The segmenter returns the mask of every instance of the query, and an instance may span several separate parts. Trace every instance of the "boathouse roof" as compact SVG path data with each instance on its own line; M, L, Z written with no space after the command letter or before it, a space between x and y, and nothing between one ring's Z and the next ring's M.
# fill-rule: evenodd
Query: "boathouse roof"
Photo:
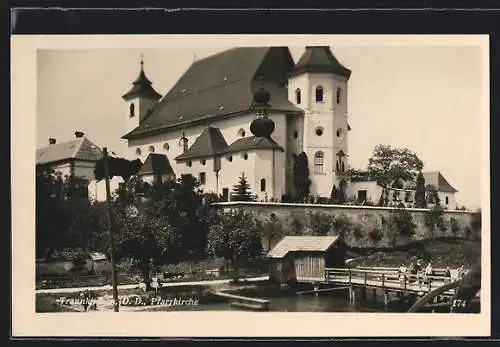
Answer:
M286 256L289 252L326 252L338 241L339 237L337 236L285 236L267 255L268 258L282 258Z

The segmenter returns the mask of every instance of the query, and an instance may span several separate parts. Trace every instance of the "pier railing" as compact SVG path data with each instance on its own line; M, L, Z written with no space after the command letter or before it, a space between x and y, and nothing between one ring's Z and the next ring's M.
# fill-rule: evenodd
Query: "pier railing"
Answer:
M437 275L427 276L420 274L399 273L398 268L327 268L325 271L325 282L330 283L369 288L380 288L386 290L401 292L429 292L451 281L451 279L446 277ZM455 291L451 290L444 295L453 295Z

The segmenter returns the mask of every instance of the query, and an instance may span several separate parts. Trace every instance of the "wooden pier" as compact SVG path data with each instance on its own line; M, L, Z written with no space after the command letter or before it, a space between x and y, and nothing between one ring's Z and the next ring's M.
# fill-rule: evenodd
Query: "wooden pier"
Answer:
M400 275L397 268L326 268L324 283L350 287L350 297L354 300L354 287L366 289L379 289L383 291L386 296L390 293L396 293L400 295L412 294L425 294L450 282L450 279L443 276L434 275L430 276L408 274ZM456 291L452 289L441 294L445 297L453 297Z
M225 292L219 291L214 293L214 295L228 299L233 307L255 311L268 311L270 302L271 301L267 300L242 296L227 293Z

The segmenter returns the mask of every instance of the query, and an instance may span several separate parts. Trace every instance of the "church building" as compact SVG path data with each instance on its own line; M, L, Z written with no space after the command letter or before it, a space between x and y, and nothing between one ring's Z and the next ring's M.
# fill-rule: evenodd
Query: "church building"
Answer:
M348 84L351 71L338 61L328 46L308 46L296 64L287 47L245 47L230 49L194 62L165 96L161 96L153 87L144 70L142 60L139 76L133 83L132 88L123 96L126 127L123 138L127 143L127 160L140 159L143 163L151 153L160 154L167 160L175 175L191 174L198 179L204 192L216 194L228 198L233 187L243 174L247 179L252 193L260 199L280 199L285 194L295 194L293 169L295 156L304 151L307 155L311 182L310 193L314 196L329 197L333 186L346 187L349 180L345 173L348 167L348 136L349 132L347 100Z

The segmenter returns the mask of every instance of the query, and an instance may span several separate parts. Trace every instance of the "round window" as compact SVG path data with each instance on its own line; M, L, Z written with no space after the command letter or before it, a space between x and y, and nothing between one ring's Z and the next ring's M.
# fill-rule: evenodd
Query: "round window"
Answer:
M154 153L155 151L155 150L154 146L150 146L149 148L149 152Z
M233 158L234 157L230 156L226 159L230 162L232 162Z
M323 134L323 128L319 127L317 128L316 128L315 132L317 136L322 136Z
M248 159L248 154L246 153L243 154L243 159L246 160Z

